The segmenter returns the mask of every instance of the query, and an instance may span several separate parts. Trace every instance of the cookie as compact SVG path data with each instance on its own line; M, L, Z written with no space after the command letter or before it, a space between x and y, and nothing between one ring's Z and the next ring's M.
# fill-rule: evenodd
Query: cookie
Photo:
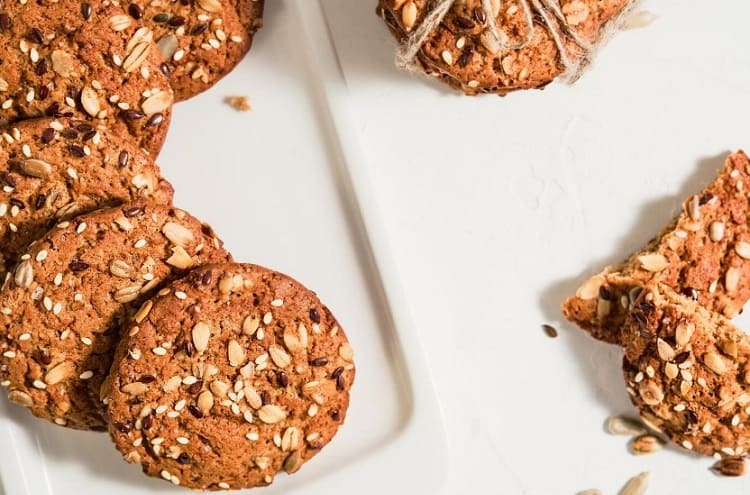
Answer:
M0 284L5 278L6 273L31 242L43 234L55 222L97 209L135 200L148 200L165 204L171 204L173 192L171 185L160 177L160 171L149 155L138 147L132 140L124 139L118 132L100 123L95 126L86 120L42 118L23 121L0 133L3 143L0 149Z
M62 425L80 429L102 429L105 425L105 408L101 400L101 385L107 376L120 335L121 324L149 297L163 285L193 267L204 263L230 260L230 256L209 229L187 213L174 207L147 203L130 203L123 206L95 212L60 223L32 245L0 292L0 380L8 389L11 400L28 407L34 415Z
M750 422L750 339L744 331L734 326L727 318L709 311L690 298L677 293L666 285L651 283L643 290L624 326L627 337L623 369L630 396L648 425L660 431L682 447L700 454L723 457L741 457L747 454L750 444L750 434L747 428Z
M249 263L204 266L166 288L145 305L137 320L119 346L111 374L109 406L110 433L127 462L141 463L144 473L195 489L237 489L271 484L278 471L295 472L330 441L345 419L355 372L351 348L339 323L314 294L290 277Z
M620 328L641 287L651 281L664 284L676 291L694 299L708 309L733 319L750 297L750 221L750 201L746 189L750 182L750 162L745 152L739 151L728 157L716 180L700 193L689 198L683 203L683 211L649 244L620 264L610 267L586 281L562 306L564 316L597 338L610 343L621 344Z
M414 49L399 63L407 63L467 94L492 93L503 95L515 90L542 88L569 69L586 64L590 53L589 47L600 41L604 32L635 3L631 0L563 0L559 2L516 0L509 1L489 0L490 10L485 10L483 0L452 1L440 23L430 26L444 2L432 2L425 0L379 0L378 13L384 20L395 37L402 46L414 44ZM423 28L428 26L420 40Z
M140 28L124 11L107 0L82 1L74 0L40 0L25 2L5 2L0 8L0 46L3 56L0 72L0 125L8 125L26 119L45 116L57 117L70 116L104 122L122 136L132 134L140 146L157 155L165 138L170 118L173 95L168 79L159 69L161 61L158 48L152 39L154 34Z
M128 5L127 11L136 22L152 31L163 60L162 71L168 75L177 101L185 100L207 89L232 70L249 50L252 40L252 36L262 22L262 3L246 0L239 2L235 0L166 0L141 1L136 0ZM234 5L240 6L244 10L241 18Z

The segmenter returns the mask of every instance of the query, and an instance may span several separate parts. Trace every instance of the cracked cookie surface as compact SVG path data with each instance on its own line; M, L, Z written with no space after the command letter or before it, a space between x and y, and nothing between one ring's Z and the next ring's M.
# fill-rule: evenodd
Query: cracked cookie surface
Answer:
M562 309L565 316L596 338L614 344L628 344L621 338L620 329L641 287L651 281L663 284L697 301L702 306L731 318L737 316L750 296L750 200L746 189L750 184L750 161L744 152L738 151L728 157L717 178L701 192L684 200L682 213L645 247L620 264L607 268L584 283L573 296L564 302Z

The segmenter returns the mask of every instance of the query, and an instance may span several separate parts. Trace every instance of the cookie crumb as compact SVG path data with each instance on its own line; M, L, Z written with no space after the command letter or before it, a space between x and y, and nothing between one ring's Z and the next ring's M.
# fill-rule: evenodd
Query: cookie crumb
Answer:
M551 338L557 338L558 336L558 332L553 326L546 324L542 324L542 328L547 336Z
M711 468L713 472L719 475L729 477L739 477L745 475L745 461L741 458L726 458L715 463Z
M252 108L249 101L248 97L243 95L238 96L229 96L225 98L225 102L236 110L243 112L249 112Z

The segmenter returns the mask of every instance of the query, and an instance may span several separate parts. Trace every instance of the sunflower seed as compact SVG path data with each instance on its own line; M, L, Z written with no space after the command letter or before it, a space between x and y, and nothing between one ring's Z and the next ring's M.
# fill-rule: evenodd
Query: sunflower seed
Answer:
M197 405L201 412L205 415L210 412L214 405L214 399L213 395L210 391L206 390L201 393L198 398Z
M739 241L735 246L735 251L741 258L746 259L750 259L750 243L743 241Z
M46 178L50 174L52 170L52 166L48 163L42 160L38 159L27 159L22 163L21 168L22 172L27 175L38 178Z
M740 270L735 267L730 267L727 271L725 277L725 286L726 290L729 294L733 294L737 289L739 285L740 275Z
M251 316L248 316L244 319L242 328L243 330L243 334L249 336L253 335L257 330L260 324L260 318L255 318Z
M72 375L74 371L73 364L65 362L54 367L47 372L45 376L44 380L47 385L55 385Z
M228 357L230 365L235 366L239 366L243 365L246 359L245 351L239 343L235 340L231 340L228 345Z
M15 284L20 288L25 289L29 288L34 279L34 273L33 268L29 260L23 260L17 267L15 271L14 280Z
M663 447L664 443L660 438L650 434L643 434L633 439L630 443L630 447L633 454L640 455L650 454L659 450Z
M709 236L712 241L717 242L721 241L724 236L725 228L725 224L722 222L715 221L717 222L712 222L709 228Z
M745 475L745 461L741 458L725 458L715 463L711 468L714 472L723 476L732 477L737 477Z
M722 357L718 353L712 352L707 352L704 356L704 363L709 369L718 374L722 374L728 372L728 367L726 363Z
M648 482L650 475L648 472L644 472L630 479L621 490L618 495L645 495L646 491L648 487Z
M11 390L8 396L11 401L15 403L26 407L30 407L33 405L33 401L30 395L20 390Z
M660 338L657 338L657 348L658 354L661 359L665 361L670 361L674 358L676 354L674 350L667 342Z
M166 262L170 265L176 268L184 270L190 268L194 265L194 261L183 247L179 246L172 247L172 255L168 258Z
M211 334L211 329L206 323L202 322L198 322L194 327L192 331L192 338L194 346L197 351L202 353L206 350L208 346L208 342Z
M198 0L198 5L203 9L209 12L214 13L218 13L222 11L222 6L219 0Z
M286 418L286 413L279 406L273 405L268 404L261 407L258 411L258 417L265 423L270 424L274 424L279 422Z
M229 385L222 381L216 380L211 383L209 388L213 394L217 397L222 398L226 398L227 394L229 391Z
M81 104L86 112L92 117L96 117L101 109L97 93L91 86L85 85L81 92Z
M662 271L668 267L669 265L668 261L665 256L655 253L638 256L638 259L644 269L650 272L656 273Z
M676 343L679 347L683 347L689 343L695 330L695 324L688 322L680 322L677 327L675 333L675 337Z
M167 110L172 104L173 99L171 91L160 91L144 100L141 106L143 113L148 116ZM190 238L192 241L192 233Z
M172 222L167 222L162 228L162 233L174 244L184 248L194 241L193 233L187 228L180 224Z
M133 382L123 386L120 390L124 393L135 396L141 395L146 392L148 388L147 385L141 382Z
M402 22L406 31L409 32L414 26L416 22L418 13L417 6L414 1L408 1L404 6L402 12Z
M283 368L288 367L291 363L291 357L279 346L274 344L269 347L268 351L270 356L272 360L278 367Z
M616 435L635 436L644 434L648 431L641 422L637 420L621 416L612 416L607 419L605 426L606 430L609 434Z

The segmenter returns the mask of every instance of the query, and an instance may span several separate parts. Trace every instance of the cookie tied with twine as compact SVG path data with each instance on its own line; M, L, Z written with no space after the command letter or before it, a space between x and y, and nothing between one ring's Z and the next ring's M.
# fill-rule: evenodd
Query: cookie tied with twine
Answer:
M470 95L485 93L505 94L520 89L542 88L558 77L571 84L580 77L598 49L617 31L639 0L380 0L378 11L400 44L396 57L397 66L407 71L427 73Z

